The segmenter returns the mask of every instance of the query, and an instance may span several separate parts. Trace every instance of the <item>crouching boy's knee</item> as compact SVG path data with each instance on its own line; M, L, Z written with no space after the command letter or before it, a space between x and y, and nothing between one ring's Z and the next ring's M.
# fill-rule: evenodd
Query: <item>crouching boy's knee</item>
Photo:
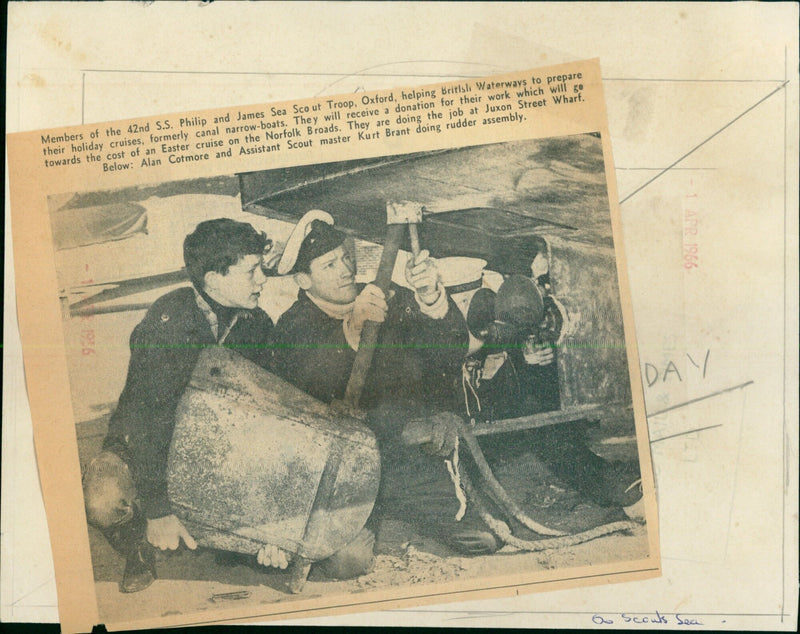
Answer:
M116 526L129 520L133 515L136 496L136 489L127 464L115 453L108 451L103 451L89 463L83 477L83 490L86 513L88 522L97 528L104 529Z

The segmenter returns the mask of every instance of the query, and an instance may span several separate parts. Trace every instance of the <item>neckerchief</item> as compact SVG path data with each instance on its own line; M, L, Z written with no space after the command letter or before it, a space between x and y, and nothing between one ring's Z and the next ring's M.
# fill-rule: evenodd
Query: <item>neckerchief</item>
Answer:
M355 301L344 304L337 304L324 300L306 292L307 297L321 310L330 317L342 321L349 317L352 312L355 302Z

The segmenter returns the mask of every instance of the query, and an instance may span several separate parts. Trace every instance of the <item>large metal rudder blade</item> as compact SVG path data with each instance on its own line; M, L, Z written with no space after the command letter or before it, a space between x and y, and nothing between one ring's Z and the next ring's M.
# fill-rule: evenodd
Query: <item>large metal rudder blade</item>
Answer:
M176 410L176 422L168 463L168 494L175 513L202 546L255 555L264 544L272 544L311 561L323 560L351 541L365 524L375 502L380 476L380 461L375 437L368 428L356 420L331 412L329 407L230 350L214 347L202 351L187 388Z

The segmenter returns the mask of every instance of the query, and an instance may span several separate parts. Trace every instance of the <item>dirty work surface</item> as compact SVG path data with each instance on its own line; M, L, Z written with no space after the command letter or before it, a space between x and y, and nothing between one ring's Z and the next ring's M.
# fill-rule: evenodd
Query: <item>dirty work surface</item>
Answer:
M522 553L506 548L491 556L462 557L434 540L418 536L409 525L398 521L385 521L380 529L376 546L376 564L371 573L350 581L327 581L312 573L301 595L291 595L286 592L288 576L285 572L263 568L246 557L205 550L191 552L186 549L160 556L157 564L159 579L145 591L127 595L119 592L118 583L121 578L124 562L94 529L90 529L93 558L95 562L98 601L103 621L168 616L174 614L251 606L304 599L332 594L357 593L383 589L412 589L425 593L424 585L446 583L483 577L504 576L627 560L641 559L647 556L647 542L644 526L626 534L614 534L572 547L535 553Z
M100 614L103 621L122 620L252 606L332 595L355 594L379 590L413 590L425 595L425 585L450 583L485 577L485 586L493 586L491 578L533 573L559 568L568 568L646 558L648 550L645 527L638 527L628 533L617 533L574 546L535 553L518 552L508 546L493 555L476 557L461 556L433 538L421 536L406 522L385 519L380 525L377 537L375 567L369 574L349 581L330 581L312 572L302 593L295 595L287 593L288 576L284 571L260 567L252 557L203 549L192 552L184 548L171 553L158 553L157 567L158 580L146 590L132 594L120 594L118 586L125 562L95 529L89 528Z
M286 601L288 612L292 601L330 595L355 594L385 589L426 592L425 585L457 582L486 577L485 587L492 585L491 579L551 570L642 559L647 557L648 547L645 527L638 527L628 533L617 533L574 546L534 553L519 552L507 547L492 556L464 557L436 539L418 534L412 525L398 520L384 520L377 531L375 568L371 573L350 581L330 581L312 573L302 593L294 596L287 592L288 575L282 571L260 567L251 557L203 549L191 551L184 548L170 553L158 553L158 580L144 591L132 594L119 593L119 585L125 563L96 529L88 528L101 618L105 622L167 616L176 614L242 608ZM590 512L591 507L572 491L567 491L552 483L543 483L532 490L536 500L527 500L532 508L538 508L552 525L573 524L577 515ZM635 446L632 438L618 437L609 442L607 432L593 439L593 448L607 459L627 459ZM105 421L99 421L96 429L90 425L79 425L79 443L83 461L97 452L105 430Z

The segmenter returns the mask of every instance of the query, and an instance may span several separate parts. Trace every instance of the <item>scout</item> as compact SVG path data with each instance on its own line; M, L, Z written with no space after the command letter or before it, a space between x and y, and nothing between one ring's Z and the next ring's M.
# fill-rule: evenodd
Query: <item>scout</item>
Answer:
M203 222L184 241L184 261L192 285L172 291L155 301L130 337L131 354L126 382L110 424L101 454L90 463L84 476L84 493L87 518L127 560L120 590L131 593L148 587L155 579L154 552L150 545L165 550L177 549L181 541L190 549L196 548L196 542L172 511L167 496L167 459L175 422L176 407L187 386L202 347L227 346L265 368L270 364L274 324L257 303L266 278L266 257L273 243L249 224L223 218ZM266 545L258 555L259 564L287 567L286 553Z
M472 336L482 345L468 357L465 363L465 377L468 382L466 409L470 415L482 421L500 420L557 410L560 406L557 365L558 343L564 312L558 301L550 292L546 264L539 253L530 265L531 277L515 273L504 278L496 291L486 287L477 290L468 302L467 320ZM502 455L508 465L512 450L517 451L521 462L540 462L554 476L600 507L631 507L642 497L640 470L636 462L608 461L593 452L586 441L591 423L585 419L568 423L515 432L496 439L484 438L483 447L488 456Z
M299 287L298 299L278 321L275 333L276 358L275 372L318 399L329 403L343 398L366 320L381 323L377 346L360 405L369 412L367 422L378 438L382 465L382 481L373 519L391 517L411 521L421 532L434 535L452 547L466 554L487 554L500 546L476 516L455 520L459 505L443 457L453 454L458 430L446 412L457 409L461 375L461 364L468 347L468 330L463 316L442 286L437 266L425 251L408 261L404 275L410 289L394 284L386 295L374 284L360 285L355 282L356 266L353 244L346 234L334 228L332 216L317 209L307 213L294 229L278 267L278 274L292 274ZM422 448L405 444L401 437L414 425L427 425L426 434L431 440Z

